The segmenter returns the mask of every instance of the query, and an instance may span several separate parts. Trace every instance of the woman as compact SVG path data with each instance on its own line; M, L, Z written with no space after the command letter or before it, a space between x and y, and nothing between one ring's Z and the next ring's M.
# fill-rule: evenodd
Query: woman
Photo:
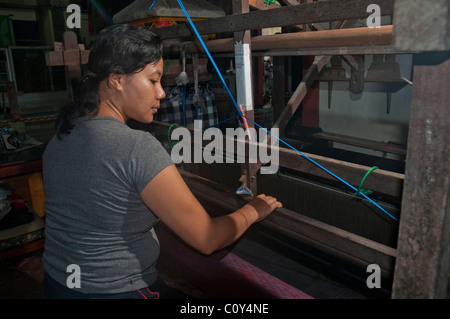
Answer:
M151 134L129 128L126 123L129 118L143 123L151 123L165 94L160 82L163 72L162 45L158 36L150 31L129 25L114 25L101 31L91 49L87 73L74 92L74 102L62 111L57 123L57 135L49 142L43 157L43 171L46 200L46 240L43 261L45 270L44 291L47 298L144 298L164 297L166 288L159 277L155 266L159 255L159 244L153 226L159 219L163 222L192 247L207 255L232 243L254 223L264 218L282 204L272 197L260 195L240 209L226 216L211 218L189 190L167 152Z

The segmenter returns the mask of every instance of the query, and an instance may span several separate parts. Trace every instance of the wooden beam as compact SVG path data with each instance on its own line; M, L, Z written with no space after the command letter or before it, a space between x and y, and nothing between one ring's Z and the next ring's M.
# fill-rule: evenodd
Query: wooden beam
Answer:
M262 10L205 20L195 22L196 28L200 35L211 34L216 34L226 32L235 32L240 31L274 27L290 26L294 25L334 21L349 19L357 19L366 18L371 14L367 12L367 7L371 4L377 4L381 7L382 15L392 15L393 11L393 0L341 0L339 1L321 1L314 3L303 4L276 8L269 10ZM180 38L193 36L194 34L188 25L182 24L153 30L160 35L162 39Z
M380 151L382 152L395 154L405 156L406 154L406 147L392 143L386 143L370 140L359 138L360 137L348 136L324 132L320 132L312 135L316 138L324 139L329 141L341 143L374 150Z
M405 180L398 246L398 259L396 264L393 291L393 298L415 298L422 299L447 298L447 289L450 267L450 168L449 164L450 152L450 91L447 86L450 81L450 60L448 54L425 54L419 57L415 56L414 67L413 90L407 152Z
M301 3L299 2L302 0L279 0L280 3L283 3L287 6L297 5Z
M321 168L314 164L314 162L329 170L353 186L357 187L366 173L370 170L370 167L334 159L310 153L302 152L303 156L291 149L280 148L279 153L279 158L280 166L313 176L317 176L326 180L340 182ZM364 183L364 188L398 199L402 197L404 177L403 174L377 169L371 173Z
M280 8L280 6L273 3L267 4L267 0L250 0L249 3L252 8L258 10L266 10L271 9ZM290 0L286 1L281 1L287 6L297 5L301 3L297 0ZM297 28L303 29L303 25L296 25Z
M277 50L293 50L307 48L313 48L357 46L366 46L391 45L393 26L383 26L379 28L358 28L329 30L310 32L301 32L270 35L252 37L251 41L252 51ZM234 51L233 39L226 38L224 39L210 40L205 43L209 51L216 53ZM188 49L194 51L197 49L204 50L198 45L192 44Z
M289 148L281 147L276 149L279 153L279 165L286 168L309 175L319 177L325 180L338 182L336 179L313 163L313 161L331 171L352 185L359 185L363 177L370 169L370 167L333 159L318 155L302 152L303 156ZM404 175L380 169L373 171L365 181L364 188L369 189L375 192L399 199L402 195L403 189ZM156 133L159 139L167 139L167 134L170 124L154 121L147 130ZM236 154L237 141L232 141L235 147L234 154ZM224 147L222 151L226 151L225 145L228 142L224 139L223 143ZM207 140L203 145L210 144ZM248 156L248 152L246 152L245 156ZM270 144L268 147L271 150Z
M89 51L84 49L84 44L77 44L77 36L75 32L71 31L66 31L63 35L63 43L57 42L54 45L56 50L45 53L47 66L65 66L65 70L67 89L69 97L72 98L72 89L71 84L72 80L81 78L82 74L82 65L88 63L89 55Z
M253 50L253 56L299 56L322 55L355 55L378 54L404 54L407 52L403 51L396 50L390 45L363 45L359 46L340 46L312 48L300 48L286 50L286 49L267 50L263 51L257 51ZM214 57L221 57L230 56L230 53L216 53ZM406 53L420 53L420 51L409 51Z
M268 5L266 5L266 0L249 0L249 3L250 7L251 7L258 10L263 10L279 8L279 6L275 4L271 3Z
M278 118L272 128L279 128L281 135L290 119L295 112L305 96L308 90L314 82L323 68L330 60L332 56L317 56L315 60L312 65L295 91L288 102L286 106L281 113L280 117Z

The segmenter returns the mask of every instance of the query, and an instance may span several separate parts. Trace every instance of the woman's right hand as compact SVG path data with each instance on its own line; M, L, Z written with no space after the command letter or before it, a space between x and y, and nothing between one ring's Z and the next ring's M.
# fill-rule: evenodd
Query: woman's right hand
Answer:
M272 196L268 196L264 194L259 194L247 204L246 205L253 207L257 214L257 218L256 222L258 222L264 219L265 218L276 209L282 207L282 205L276 198Z
M233 243L254 223L265 218L275 209L282 206L274 197L260 194L235 212L218 217L212 218L191 191L180 174L176 166L172 164L156 175L144 188L141 193L141 197L150 210L165 224L189 245L204 254L208 255Z

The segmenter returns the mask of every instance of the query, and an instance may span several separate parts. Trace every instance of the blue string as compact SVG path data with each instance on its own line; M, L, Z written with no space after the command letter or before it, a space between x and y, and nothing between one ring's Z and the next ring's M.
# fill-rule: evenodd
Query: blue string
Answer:
M207 127L204 129L202 130L206 130L206 129L218 126L221 124L231 120L241 115L234 115L234 116L220 122L214 125Z
M151 5L148 10L150 11L156 2L156 0L154 0L154 1Z
M238 112L238 115L244 117L251 122L268 133L287 146L298 153L302 156L321 169L329 174L349 187L361 195L368 200L382 211L393 219L393 220L398 221L398 219L393 216L378 204L371 199L365 194L361 192L356 188L338 176L327 169L304 154L277 136L273 134L252 120L248 118L240 111L238 106L222 75L210 53L192 21L183 4L181 0L177 0L181 8L189 22L192 28L203 47L209 58L216 70L220 78L231 98Z

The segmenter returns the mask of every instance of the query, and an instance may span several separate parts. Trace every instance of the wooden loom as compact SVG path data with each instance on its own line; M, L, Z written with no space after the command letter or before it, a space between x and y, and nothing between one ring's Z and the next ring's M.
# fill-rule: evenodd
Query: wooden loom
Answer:
M449 224L445 222L449 212L449 181L440 177L450 174L445 158L450 155L448 145L450 109L445 106L449 98L449 91L443 87L449 83L450 60L448 55L450 31L449 22L445 15L450 9L448 2L439 1L432 4L410 3L405 0L389 1L371 1L360 0L312 2L264 11L249 12L249 1L232 1L235 15L198 22L196 26L200 34L234 32L234 39L211 40L206 43L211 52L233 51L232 42L241 41L250 45L253 55L285 56L290 55L316 55L315 61L287 104L281 111L275 125L282 131L322 69L333 55L343 55L355 71L359 70L353 55L409 53L418 58L414 68L414 86L405 175L384 171L374 171L369 188L402 200L402 206L397 249L385 246L285 209L279 209L261 224L292 236L332 255L338 255L352 262L365 266L374 263L379 265L387 276L392 278L392 298L441 298L446 296L449 270ZM299 25L308 26L311 22L338 21L338 30L344 21L368 17L367 6L374 3L380 5L383 16L394 16L394 26L383 27L378 30L365 29L317 31L306 34L284 35L250 38L249 30L278 26ZM194 176L183 173L188 184L197 196L205 202L211 202L229 211L236 209L241 203L233 195ZM320 163L334 171L352 184L357 184L362 173L370 168L308 154ZM324 173L288 149L280 149L280 165L295 170L327 178ZM163 39L169 39L194 36L192 30L186 24L158 30ZM242 170L243 174L252 190L256 188L256 174L261 164L245 164ZM411 15L415 18L414 23L420 30L420 35L411 33ZM429 134L430 122L439 133L432 139ZM167 132L162 123L154 123L152 129ZM203 51L196 41L189 47L193 51ZM432 19L425 18L425 10L431 13ZM333 35L339 35L339 44L332 39ZM430 234L424 223L435 229ZM286 43L283 38L289 38L296 42ZM426 163L428 169L422 170L422 163ZM258 1L250 1L254 6L258 6ZM286 5L294 1L284 1ZM249 118L253 112L247 112Z
M450 100L449 91L442 86L449 82L450 64L448 57L449 22L441 14L450 11L448 2L437 2L427 8L432 12L434 19L424 21L420 14L424 8L418 2L412 5L404 0L371 0L349 0L312 2L281 8L249 12L249 1L236 1L232 2L236 15L196 22L200 34L234 32L234 39L207 41L210 50L232 51L231 43L238 41L251 45L253 55L316 55L315 61L287 104L280 111L275 126L283 130L323 68L334 55L342 55L357 72L359 66L353 55L376 54L413 53L425 60L415 65L413 99L407 155L406 175L380 170L375 170L365 186L384 195L402 199L399 241L397 249L389 247L283 208L278 210L261 223L255 226L289 237L295 241L362 269L371 264L379 264L384 277L392 284L392 298L432 298L445 296L449 269L448 234L450 226L446 222L449 210L449 181L440 177L449 175L447 159L450 155L448 145L450 110L444 103ZM209 257L202 256L184 245L161 224L157 230L161 238L162 251L161 263L203 287L210 297L240 297L311 298L308 294L303 293L235 256L232 251L221 251ZM223 214L241 207L248 200L236 194L231 190L188 172L181 171L189 187L211 214ZM250 38L249 30L275 26L304 25L327 21L337 21L336 30L308 32L310 34L280 35L267 38ZM394 29L388 26L377 30L344 30L349 20L367 17L366 7L374 3L379 4L384 15L395 16ZM333 171L353 185L359 183L361 176L370 168L311 154L306 154L317 162ZM281 148L280 153L280 166L330 180L326 173L302 158L295 151ZM186 24L156 30L167 41L183 41L182 37L192 38L193 33ZM256 176L261 165L246 163L242 169L242 175L252 189L256 191ZM164 123L153 123L150 128L156 135L167 136L168 125ZM410 34L411 15L417 18L421 35ZM436 63L428 51L437 51L444 53ZM286 49L284 37L292 37L297 43ZM238 276L243 269L261 276ZM194 266L211 265L209 274ZM189 48L198 52L200 46L194 41ZM445 31L438 34L445 39L435 37L436 26ZM338 34L341 42L329 42ZM241 294L229 295L241 286ZM233 268L234 261L246 267ZM192 263L187 262L179 256L188 256ZM250 1L255 6L261 5L261 1ZM272 284L270 292L263 283ZM234 282L229 282L227 275L232 275ZM428 166L425 171L421 169L424 162ZM430 225L431 231L420 225ZM251 109L246 116L253 118ZM217 293L220 283L222 294ZM436 133L430 137L430 130ZM282 1L290 4L295 1Z

